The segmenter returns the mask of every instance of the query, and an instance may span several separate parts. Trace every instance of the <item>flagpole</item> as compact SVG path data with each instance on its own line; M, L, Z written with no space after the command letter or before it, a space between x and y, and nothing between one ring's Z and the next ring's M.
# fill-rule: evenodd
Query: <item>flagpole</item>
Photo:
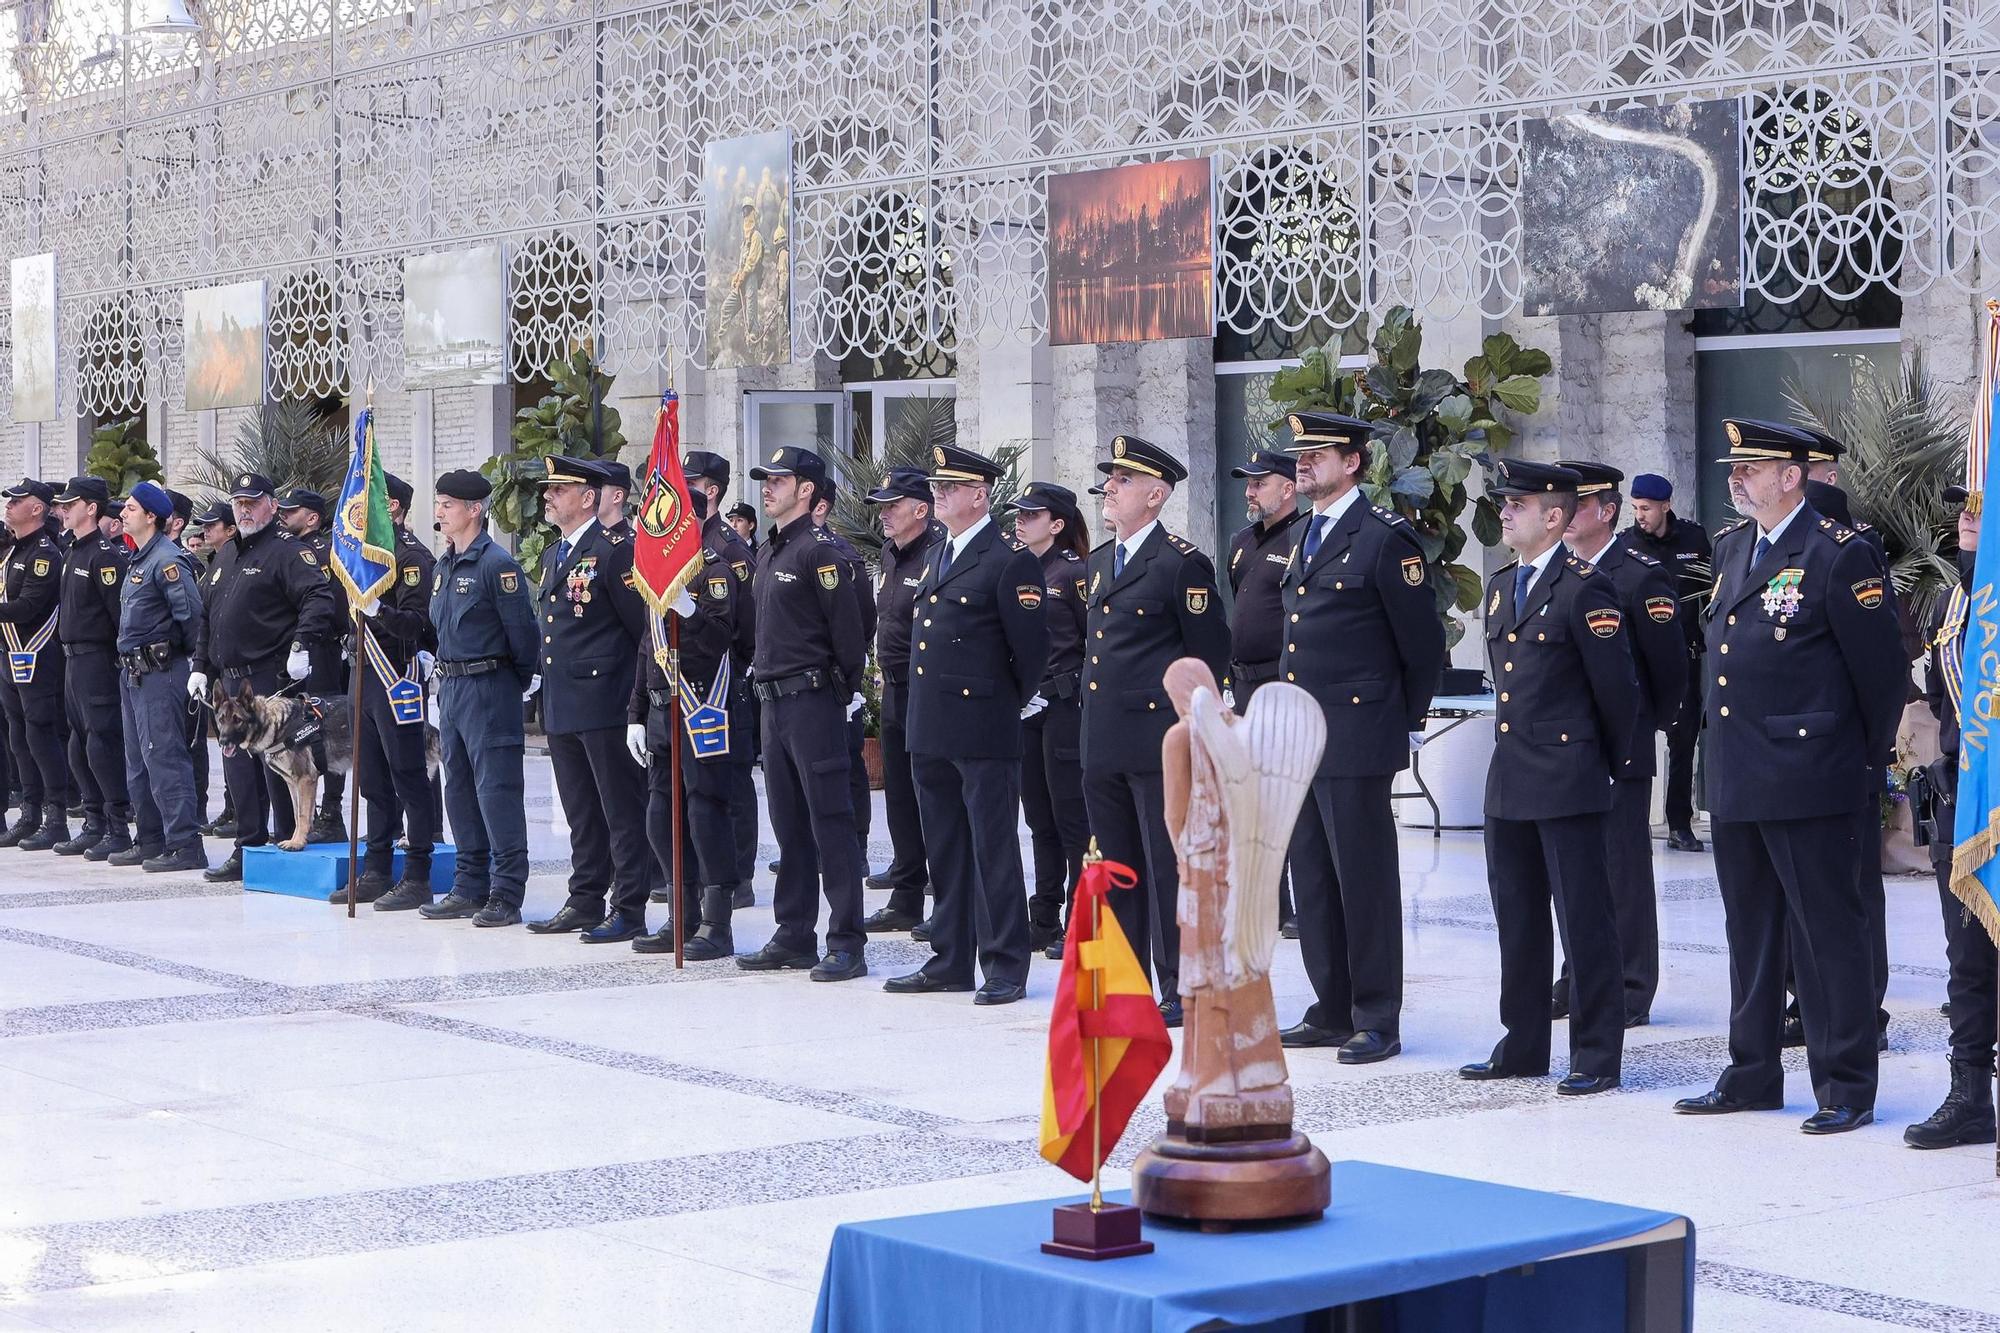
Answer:
M1101 1112L1103 1087L1101 1072L1101 1036L1094 1035L1089 1038L1091 1050L1092 1099L1091 1106L1092 1138L1092 1193L1090 1208L1094 1214L1102 1211L1101 1169L1103 1161ZM1094 945L1101 940L1101 920L1103 894L1101 889L1091 895L1091 940ZM1102 985L1103 968L1085 968L1091 979L1092 1011L1101 1011L1103 1002ZM1102 861L1103 857L1093 835L1084 862L1086 868Z
M351 921L356 915L360 851L361 729L362 725L361 708L363 677L363 618L359 605L350 599L349 611L353 624L353 647L350 653L351 759L349 776L348 863L346 914ZM373 387L372 374L367 382L365 412L372 412Z
M680 646L680 616L670 609L664 617L668 630L667 668L668 704L668 736L670 740L670 803L672 831L672 876L674 955L676 970L684 966L685 917L688 897L684 884L681 751Z

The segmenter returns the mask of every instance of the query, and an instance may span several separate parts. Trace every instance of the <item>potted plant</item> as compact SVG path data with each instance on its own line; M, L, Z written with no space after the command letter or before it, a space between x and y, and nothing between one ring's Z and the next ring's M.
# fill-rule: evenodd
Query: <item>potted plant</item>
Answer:
M164 476L157 456L146 438L142 418L134 417L126 420L99 425L92 431L91 446L84 465L84 474L105 480L114 496L126 495L140 481L153 481L165 485Z
M511 436L517 448L487 461L480 469L494 487L489 510L499 530L517 535L516 557L531 578L538 577L543 551L558 535L543 516L544 459L552 454L585 457L615 456L625 445L620 414L610 401L614 377L604 372L588 348L581 348L551 363L546 375L555 390L517 413Z
M870 790L883 790L885 778L880 736L881 682L879 670L875 665L872 654L864 669L861 690L863 699L862 718L864 725L863 758Z

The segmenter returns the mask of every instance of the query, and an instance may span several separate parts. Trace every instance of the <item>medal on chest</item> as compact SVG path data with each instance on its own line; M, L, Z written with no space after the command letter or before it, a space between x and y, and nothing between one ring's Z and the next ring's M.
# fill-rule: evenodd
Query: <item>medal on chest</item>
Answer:
M596 576L595 557L586 557L576 561L566 579L566 595L572 606L573 617L580 618L585 614L584 606L592 600L591 586Z
M1762 595L1762 607L1766 615L1777 615L1781 622L1788 620L1797 613L1802 603L1801 585L1804 571L1796 567L1782 570L1769 581ZM1782 622L1776 632L1776 637L1782 640L1785 631Z

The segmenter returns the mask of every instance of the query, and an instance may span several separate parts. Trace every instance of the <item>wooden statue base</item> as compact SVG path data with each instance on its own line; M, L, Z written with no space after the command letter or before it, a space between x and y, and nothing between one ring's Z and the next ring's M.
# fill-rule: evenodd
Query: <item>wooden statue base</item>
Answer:
M1154 1243L1141 1238L1141 1210L1130 1205L1105 1204L1094 1211L1087 1202L1054 1208L1054 1239L1040 1245L1043 1253L1087 1260L1100 1260L1152 1253Z
M1330 1202L1330 1170L1327 1158L1303 1135L1202 1144L1172 1133L1159 1136L1134 1162L1131 1180L1134 1201L1147 1217L1198 1223L1206 1230L1227 1229L1231 1224L1316 1220Z

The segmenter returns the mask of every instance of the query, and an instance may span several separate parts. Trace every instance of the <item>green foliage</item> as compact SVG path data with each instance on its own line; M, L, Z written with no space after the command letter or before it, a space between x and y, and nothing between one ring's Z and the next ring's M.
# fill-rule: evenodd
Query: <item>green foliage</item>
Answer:
M1463 637L1463 625L1455 614L1477 608L1483 583L1478 571L1458 560L1467 540L1457 521L1468 503L1466 483L1477 452L1501 452L1514 440L1509 414L1532 415L1541 405L1541 379L1553 369L1549 356L1504 334L1490 335L1458 376L1446 369L1421 369L1422 327L1408 306L1389 310L1371 336L1372 364L1355 372L1338 371L1338 344L1307 351L1300 366L1275 373L1270 396L1288 410L1331 410L1379 422L1363 487L1369 503L1399 511L1414 524L1427 562L1427 575L1451 644ZM1483 496L1473 515L1474 536L1485 545L1499 542L1498 512Z
M952 398L908 399L873 457L848 457L821 440L818 447L833 471L839 488L829 525L849 540L872 566L880 565L883 537L873 508L862 498L882 485L892 467L913 467L932 471L934 447L957 444L955 410ZM1005 471L991 492L991 505L996 514L1021 488L1015 469L1022 449L1011 445L994 457Z
M123 421L103 424L93 429L90 449L84 465L84 474L104 479L115 497L128 494L133 486L142 481L152 481L164 484L164 476L158 458L146 437L142 420L136 417Z
M312 488L331 499L337 495L345 477L351 453L345 425L339 418L339 407L330 401L287 398L265 402L256 414L242 419L230 445L196 450L195 465L189 472L189 485L215 495L228 495L238 474L252 471L269 477L280 493L298 487Z
M614 378L602 370L587 348L581 348L551 363L546 374L555 391L517 412L511 435L516 449L487 461L480 470L494 486L488 512L500 530L518 535L516 557L531 574L538 571L544 549L560 536L544 517L540 480L545 474L544 459L552 454L585 457L615 456L626 444L620 414L610 401Z

